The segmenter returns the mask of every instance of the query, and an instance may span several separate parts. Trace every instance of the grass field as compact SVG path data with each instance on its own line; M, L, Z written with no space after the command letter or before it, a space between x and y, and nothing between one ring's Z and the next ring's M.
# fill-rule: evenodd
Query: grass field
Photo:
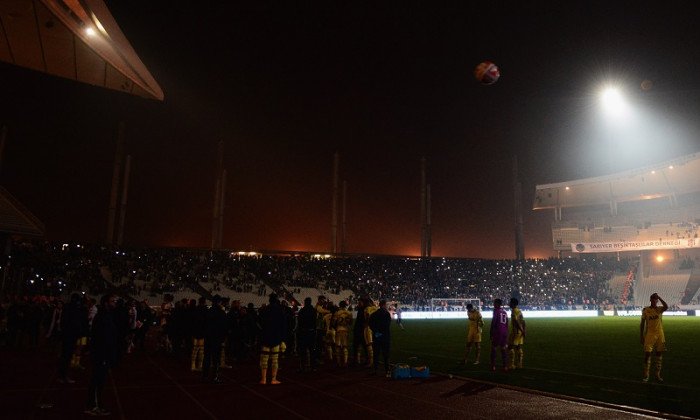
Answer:
M434 371L582 398L642 408L659 412L700 418L700 317L664 317L664 328L668 349L664 354L662 374L664 384L654 381L652 364L652 378L649 383L642 383L643 350L639 340L639 317L601 317L597 318L527 319L528 328L524 348L524 369L506 372L490 370L490 345L488 331L490 321L486 320L482 345L480 365L460 365L456 363L464 356L468 320L416 320L404 322L405 332L392 327L391 363L404 362L415 365L427 365ZM499 354L497 366L501 366Z

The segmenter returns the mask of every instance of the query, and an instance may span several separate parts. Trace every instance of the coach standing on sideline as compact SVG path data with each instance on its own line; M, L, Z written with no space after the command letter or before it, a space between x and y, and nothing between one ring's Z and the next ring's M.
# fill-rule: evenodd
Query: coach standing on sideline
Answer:
M206 319L204 325L204 358L202 368L202 376L205 383L208 379L211 365L213 372L213 377L212 381L215 383L221 383L223 382L218 375L221 356L222 346L226 336L229 324L227 315L224 310L221 296L217 294L212 298L212 305L207 312Z
M373 335L373 351L375 356L373 362L374 372L376 375L378 368L378 364L379 354L381 353L385 369L385 376L391 377L389 362L390 340L391 315L386 308L386 300L382 299L379 304L379 309L372 314L369 319L369 326Z
M68 377L68 369L75 352L76 344L79 338L87 335L88 326L87 311L82 311L81 298L79 294L73 293L69 304L65 305L60 321L62 334L61 338L62 343L58 373L58 380L63 383L74 383L75 381Z
M113 313L117 303L117 298L113 295L107 294L101 298L101 306L94 319L92 326L91 355L93 368L91 380L88 389L87 407L85 413L92 415L101 416L110 415L109 411L105 410L103 406L102 396L104 387L104 383L110 367L115 365L118 361L120 348L117 338L117 328L114 320Z
M312 372L316 372L316 361L314 353L314 349L316 322L317 313L312 304L312 298L306 297L304 301L304 305L297 315L297 325L296 329L297 335L297 351L300 358L300 372L304 372L308 354L310 366Z

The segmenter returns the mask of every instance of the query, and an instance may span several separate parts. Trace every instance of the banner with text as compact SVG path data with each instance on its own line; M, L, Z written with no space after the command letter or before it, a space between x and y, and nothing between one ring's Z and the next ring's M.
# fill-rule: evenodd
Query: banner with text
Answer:
M571 243L571 251L577 253L590 253L613 252L635 251L644 250L662 250L681 249L700 248L700 238L689 238L687 239L676 239L658 240L636 241L604 242L588 243Z

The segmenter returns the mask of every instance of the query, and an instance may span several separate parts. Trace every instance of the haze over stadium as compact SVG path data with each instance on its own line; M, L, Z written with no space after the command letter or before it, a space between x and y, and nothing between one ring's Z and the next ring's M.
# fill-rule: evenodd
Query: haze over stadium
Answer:
M223 166L227 172L222 248L330 251L334 153L339 153L339 180L347 182L347 253L421 255L421 158L426 157L426 180L431 188L432 256L514 258L513 156L517 156L523 195L525 256L552 256L551 211L530 211L536 186L599 176L658 163L700 151L698 121L700 82L695 74L697 26L690 14L627 2L602 2L596 6L557 2L548 5L438 6L416 2L397 5L358 4L274 5L213 2L194 20L191 8L169 2L105 2L121 29L164 93L164 101L148 100L0 63L0 124L8 127L0 183L45 224L48 239L99 243L105 240L113 161L120 122L125 126L125 152L133 157L124 235L126 245L210 247L219 141L224 143ZM598 101L600 88L612 83L622 90L629 106L628 118L611 120ZM475 82L471 71L484 59L496 63L502 74L497 83L486 87Z

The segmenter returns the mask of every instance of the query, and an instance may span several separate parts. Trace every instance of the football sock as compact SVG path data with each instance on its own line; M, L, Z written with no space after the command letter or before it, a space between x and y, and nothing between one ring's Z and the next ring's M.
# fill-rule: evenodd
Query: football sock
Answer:
M522 348L520 348L517 350L518 358L517 366L520 370L522 368L523 362L523 356L524 352Z
M662 367L663 357L662 355L658 355L656 358L656 376L659 377L660 375L661 369Z
M650 354L645 356L644 365L644 376L648 377L651 363L651 356Z
M191 361L191 369L194 370L198 368L201 369L202 365L203 353L203 339L198 339L194 338L193 341L193 347Z
M513 369L515 366L515 350L514 348L510 348L508 351L508 365L506 365Z
M225 346L225 342L222 342L221 344L221 348L220 365L222 366L226 365L226 359Z
M260 359L260 363L259 365L261 369L262 370L266 371L268 364L270 353L269 348L264 346L261 348Z
M272 350L270 358L270 368L271 366L273 376L276 375L279 365L279 351L278 353L279 346L275 346Z

